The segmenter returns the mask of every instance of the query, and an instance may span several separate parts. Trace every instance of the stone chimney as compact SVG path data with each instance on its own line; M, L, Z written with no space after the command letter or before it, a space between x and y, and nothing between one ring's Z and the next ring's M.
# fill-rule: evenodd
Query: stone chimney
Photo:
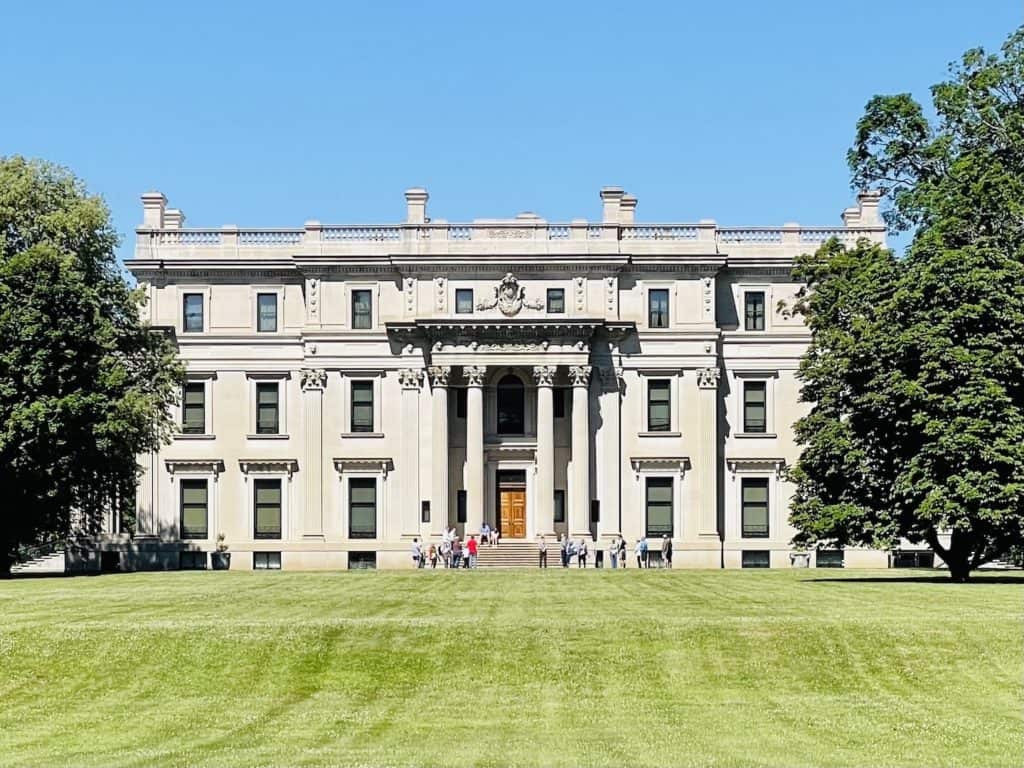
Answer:
M410 188L405 191L405 196L407 203L407 224L425 224L428 220L426 214L426 206L429 196L427 191L422 188Z
M619 224L626 226L633 226L635 222L635 212L638 202L637 196L626 194L621 198L620 207L620 211Z
M163 220L165 229L180 229L183 227L185 220L185 216L180 209L165 209Z
M858 195L859 220L861 225L868 226L881 226L883 222L880 215L880 208L881 192L878 190L866 190Z
M615 224L619 223L621 202L624 195L624 190L620 187L603 187L600 192L600 196L603 203L602 218L602 222L608 224Z
M166 197L161 193L157 191L144 193L141 197L143 205L143 218L142 227L152 229L162 229L164 226L164 218L167 201Z

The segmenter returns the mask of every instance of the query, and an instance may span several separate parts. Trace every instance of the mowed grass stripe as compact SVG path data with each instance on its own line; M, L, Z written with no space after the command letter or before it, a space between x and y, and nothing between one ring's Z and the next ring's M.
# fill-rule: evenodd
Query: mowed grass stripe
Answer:
M983 576L978 584L954 585L925 578L891 582L894 572L566 572L548 571L455 573L180 573L0 582L0 695L0 765L581 765L1019 765L1023 763L1024 587L1012 579Z

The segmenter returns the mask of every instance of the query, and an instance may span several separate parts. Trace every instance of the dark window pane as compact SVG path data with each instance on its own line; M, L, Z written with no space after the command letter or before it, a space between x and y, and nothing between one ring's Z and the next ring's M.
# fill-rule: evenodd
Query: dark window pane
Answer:
M816 560L816 567L821 568L844 568L844 549L837 549L827 550L823 549L817 551Z
M558 288L547 289L547 313L565 313L564 289Z
M372 326L372 299L370 290L354 290L352 293L352 327L355 329L370 329Z
M260 293L257 297L257 326L259 332L277 332L277 295L272 293Z
M279 430L279 385L275 383L261 383L256 385L257 391L257 434L277 434Z
M182 418L182 433L187 434L203 434L205 430L205 385L201 382L191 382L184 385L183 393Z
M184 294L183 301L183 332L202 332L204 328L203 307L203 294Z
M422 500L421 503L421 523L429 523L431 520L431 504L429 500Z
M181 513L180 526L182 539L208 539L208 495L207 480L181 480Z
M744 383L744 432L751 433L766 433L766 383L750 381Z
M649 327L654 328L667 328L669 325L669 291L666 289L653 289L648 292L649 308Z
M765 293L758 291L750 291L745 293L745 330L765 330Z
M255 479L254 484L254 538L261 539L281 539L282 525L281 515L282 507L281 481L277 479Z
M742 552L742 568L770 568L770 555L769 551L759 550L756 551L746 550Z
M467 412L467 391L464 387L455 389L456 409L456 418L465 419Z
M456 289L456 314L471 314L473 311L473 289Z
M351 385L351 394L352 398L351 409L351 432L372 433L374 429L374 394L372 381L353 381Z
M768 482L767 478L744 478L742 482L742 536L748 538L767 538L769 534L769 505Z
M464 490L458 490L456 496L457 508L456 523L467 523L467 492Z
M565 523L565 490L554 490L553 522L558 523Z
M554 418L565 418L566 414L566 407L567 389L565 388L557 387L553 389L553 414Z
M670 380L651 380L648 385L648 431L669 431L671 426Z
M254 570L281 570L281 552L253 552L253 564Z
M371 551L370 552L360 551L354 551L349 553L348 564L349 569L353 570L372 569L376 569L376 553Z
M349 483L349 500L350 530L349 534L351 538L376 538L376 480L372 478L350 478Z
M646 535L650 537L673 536L673 482L671 478L648 478L646 482Z
M497 389L497 430L499 434L523 434L525 430L525 389L521 380L512 375L506 375L499 383Z

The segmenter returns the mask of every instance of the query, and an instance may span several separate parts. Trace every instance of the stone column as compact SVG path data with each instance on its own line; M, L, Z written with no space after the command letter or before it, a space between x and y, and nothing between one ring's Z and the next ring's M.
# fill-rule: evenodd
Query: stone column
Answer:
M719 368L701 368L696 371L699 391L698 416L698 447L696 459L693 463L699 497L698 534L702 536L718 536L717 501L717 463L718 459L717 422L717 390L720 373Z
M439 535L448 527L449 513L449 423L448 416L449 378L451 370L450 366L432 366L428 370L432 392L432 423L431 457L432 475L431 515L430 532Z
M467 518L465 529L466 535L479 535L483 520L484 488L484 457L483 444L484 436L483 413L483 382L486 371L486 366L465 366L464 371L467 382L466 484Z
M620 508L621 484L621 398L623 383L622 369L610 366L600 368L602 384L602 390L600 402L601 424L601 514L598 526L598 538L621 534L621 512Z
M302 534L305 539L324 540L325 536L323 514L323 434L322 400L327 381L327 375L324 369L304 369L300 371L304 416L305 461L303 466L305 503L302 518Z
M400 465L399 471L401 476L399 506L400 512L401 530L402 536L418 536L420 532L419 465L419 392L424 372L419 369L405 368L398 371L402 391L400 407L401 416Z
M536 534L553 536L554 450L554 435L553 380L556 366L534 366L533 373L537 388L537 433L535 499L536 505L534 529Z
M573 399L571 431L572 435L572 474L570 479L571 499L569 521L569 530L572 537L590 537L589 426L589 385L591 366L571 366L569 371L572 382Z

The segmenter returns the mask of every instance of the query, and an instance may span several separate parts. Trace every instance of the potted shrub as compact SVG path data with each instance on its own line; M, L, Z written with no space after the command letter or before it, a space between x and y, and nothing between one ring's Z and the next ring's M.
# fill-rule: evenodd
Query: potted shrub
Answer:
M211 564L213 570L228 570L230 566L231 555L228 551L228 546L225 540L225 534L222 532L217 535L216 551L211 553Z

